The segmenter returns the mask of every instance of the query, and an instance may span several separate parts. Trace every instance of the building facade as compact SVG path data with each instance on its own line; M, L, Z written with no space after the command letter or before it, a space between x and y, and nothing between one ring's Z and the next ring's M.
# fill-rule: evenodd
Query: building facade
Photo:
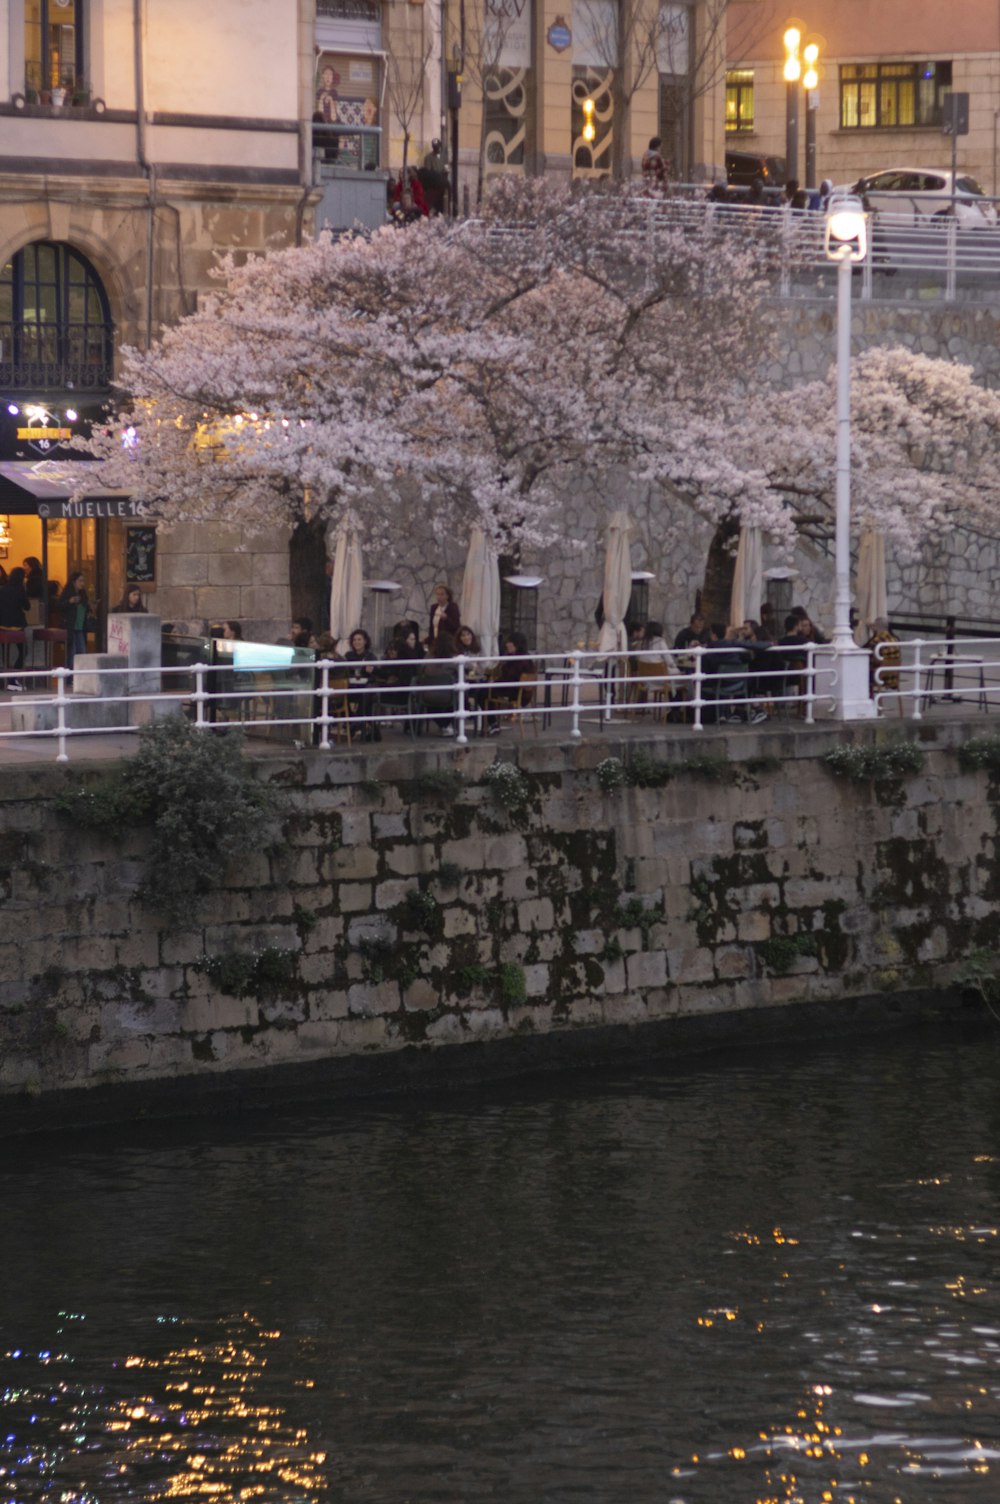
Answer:
M895 167L950 168L952 139L942 134L945 98L951 91L969 95L969 132L957 139L957 167L977 178L988 195L1000 193L998 130L1000 119L1000 10L992 0L966 0L953 7L903 0L812 0L796 22L802 33L802 48L812 40L819 45L819 86L814 92L785 82L783 37L792 15L772 0L730 0L727 30L726 143L729 148L785 156L789 89L798 94L799 150L797 163L789 163L789 175L806 181L805 140L810 108L816 143L816 179L847 185L864 175Z
M160 536L121 499L84 506L39 505L31 490L11 479L10 464L62 463L73 457L67 442L107 411L122 345L148 346L165 326L196 307L220 252L256 253L302 238L314 198L307 101L313 90L314 18L299 0L219 0L211 7L184 0L165 6L118 0L2 0L0 21L0 458L7 463L0 504L6 522L8 568L30 554L44 560L50 582L63 582L72 568L82 568L102 614L121 596L126 580L141 582L151 608L166 618L212 618L222 613L265 622L288 616L287 540L269 539L253 553L240 553L241 538L179 530Z

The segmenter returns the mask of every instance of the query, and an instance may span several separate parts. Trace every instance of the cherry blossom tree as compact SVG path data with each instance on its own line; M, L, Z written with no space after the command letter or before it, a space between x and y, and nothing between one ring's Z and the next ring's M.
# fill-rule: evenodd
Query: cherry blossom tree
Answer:
M126 351L121 382L129 397L117 422L90 442L110 483L127 487L164 521L225 520L251 531L357 510L373 547L408 537L464 539L477 523L499 547L543 548L560 533L559 499L581 474L606 477L609 502L628 505L630 492L664 495L664 527L679 498L713 524L757 524L786 549L794 544L797 514L832 511L835 445L832 379L782 391L767 384L769 245L740 234L732 216L671 218L618 190L575 193L539 179L499 181L480 221L457 226L441 219L336 242L328 240L221 267L218 291L149 351ZM954 518L995 533L1000 499L993 455L1000 430L1000 397L976 386L966 368L900 351L872 350L854 362L854 511L910 551Z
M627 481L670 483L711 509L754 505L778 531L787 530L784 502L769 495L764 473L743 471L726 456L724 414L743 400L760 347L758 308L765 288L763 253L708 221L696 232L651 221L647 206L619 193L575 195L537 181L499 184L482 222L457 226L436 220L335 243L328 239L221 269L220 289L149 351L126 351L121 384L131 397L116 425L92 442L112 481L124 485L166 521L227 520L251 529L293 523L308 509L336 520L348 506L362 510L369 538L389 539L415 522L440 536L463 535L477 522L498 542L542 543L552 534L558 485L579 468L614 470ZM134 429L135 443L122 451L119 434Z

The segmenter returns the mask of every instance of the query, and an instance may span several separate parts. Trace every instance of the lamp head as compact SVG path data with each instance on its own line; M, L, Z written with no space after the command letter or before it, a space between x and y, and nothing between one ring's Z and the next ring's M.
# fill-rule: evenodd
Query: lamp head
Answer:
M864 261L868 248L867 214L860 199L852 196L844 196L833 201L826 219L824 247L827 258L839 262L846 260L856 263Z

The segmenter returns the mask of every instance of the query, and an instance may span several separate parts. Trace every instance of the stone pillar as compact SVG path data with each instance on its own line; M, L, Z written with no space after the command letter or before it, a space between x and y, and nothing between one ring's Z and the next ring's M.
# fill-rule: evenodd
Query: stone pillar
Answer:
M159 693L160 687L161 647L161 621L159 616L141 613L113 613L108 615L108 652L124 658L130 671L120 683L119 692L131 695Z

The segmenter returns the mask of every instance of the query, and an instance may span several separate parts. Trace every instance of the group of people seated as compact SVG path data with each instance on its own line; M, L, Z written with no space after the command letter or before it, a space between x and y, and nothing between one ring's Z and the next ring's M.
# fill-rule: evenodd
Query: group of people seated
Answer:
M689 680L695 672L695 649L701 649L702 699L711 702L702 708L702 723L710 725L720 721L758 724L768 719L775 701L800 693L808 664L808 644L824 644L827 640L802 606L794 606L784 620L784 629L780 636L771 605L763 603L760 620L748 619L739 627L709 622L697 611L676 635L672 647L668 646L662 623L652 620L630 633L629 673L632 699L641 703L657 688L661 696L671 702L670 718L680 721L690 717L683 704L692 698ZM664 696L664 675L668 676L669 693Z
M346 650L339 652L337 642L326 632L313 637L309 622L293 622L292 642L315 648L320 660L345 666L348 715L363 722L362 740L381 741L381 719L410 712L437 726L444 737L456 734L451 718L457 707L458 657L465 658L466 707L484 715L489 735L500 732L503 714L532 703L534 679L537 671L523 634L514 630L502 638L500 662L492 663L484 658L480 641L471 626L461 624L459 608L446 584L436 586L426 632L422 637L418 621L408 618L397 622L381 659L375 654L369 633L359 626L350 633Z

